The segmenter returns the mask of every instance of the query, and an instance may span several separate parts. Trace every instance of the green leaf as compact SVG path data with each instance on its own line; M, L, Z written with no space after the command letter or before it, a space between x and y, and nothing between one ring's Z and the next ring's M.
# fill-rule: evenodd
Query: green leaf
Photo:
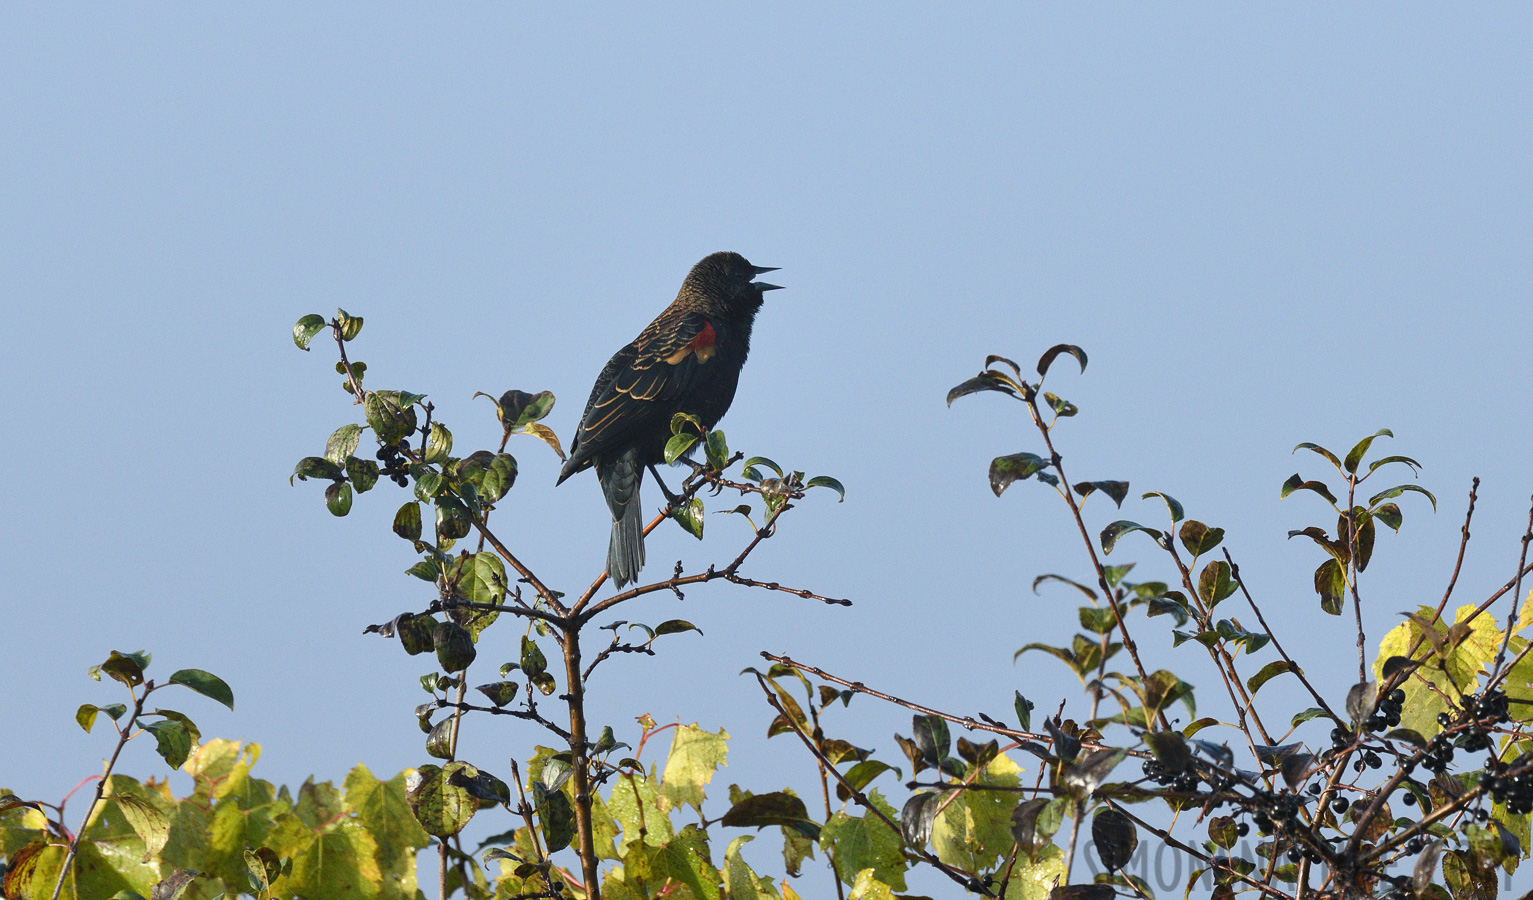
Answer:
M449 762L445 768L434 765L423 765L407 775L405 783L407 802L417 821L427 833L439 837L449 837L461 831L469 822L479 807L478 801L464 788L452 783L451 775L462 772L470 777L478 774L477 769L464 762Z
M1210 609L1229 597L1238 589L1238 583L1232 580L1231 568L1225 560L1215 560L1204 567L1199 579L1198 592L1206 605Z
M348 773L344 783L344 805L367 830L377 844L379 861L386 870L396 863L406 863L413 860L414 851L430 844L430 837L416 819L407 800L405 784L409 773L402 772L386 782L378 780L365 766L359 764Z
M1037 365L1037 370L1040 376L1046 376L1049 369L1056 358L1063 353L1071 354L1078 362L1083 373L1087 365L1087 356L1084 350L1075 345L1067 344L1058 344L1048 349L1040 358Z
M832 857L837 875L848 885L854 884L859 872L870 868L877 880L898 890L905 890L904 870L909 866L902 851L903 838L884 821L871 813L862 817L853 817L844 812L837 812L824 824L819 841L821 847ZM893 820L898 816L876 790L869 794L870 801ZM965 795L980 793L965 791Z
M326 326L324 318L316 314L308 314L298 320L293 329L293 340L300 349L307 351L314 336Z
M678 619L664 621L654 629L654 636L695 631L701 635L703 634L700 628L687 621Z
M444 462L450 457L453 441L451 433L445 426L438 422L433 422L428 436L424 460L425 464L439 464Z
M1212 528L1201 522L1194 520L1187 520L1182 525L1179 534L1183 546L1196 558L1214 549L1222 542L1224 535L1224 530L1220 528Z
M823 486L836 490L840 496L839 502L844 501L845 489L843 485L836 479L830 476L821 475L810 478L806 484L806 488L810 488Z
M1120 520L1110 524L1101 532L1100 540L1104 555L1111 553L1118 539L1124 535L1135 532L1144 532L1158 542L1162 537L1162 532L1127 520Z
M306 480L311 477L336 481L341 481L344 477L341 466L321 457L305 457L295 466L290 481L295 477L299 480Z
M408 395L398 391L372 391L367 393L364 406L367 423L384 444L398 444L400 440L414 433L417 426L416 414L412 404L419 395Z
M111 651L108 659L99 665L92 667L89 673L94 680L99 680L103 673L126 686L131 688L143 683L143 671L148 666L150 655L142 651L131 654L123 654L117 651Z
M342 482L330 484L326 489L325 494L326 505L331 514L338 517L343 517L348 514L351 508L353 499L353 490L350 484Z
M429 582L434 582L441 573L440 565L435 559L427 559L412 565L405 573Z
M519 689L519 684L508 681L502 681L478 686L474 689L486 696L497 709L505 706L513 701Z
M1095 481L1093 482L1082 482L1072 486L1076 493L1084 499L1094 492L1099 490L1111 497L1119 508L1126 497L1129 489L1129 482L1123 481Z
M1182 505L1176 500L1169 495L1161 492L1156 491L1154 492L1148 492L1142 495L1142 499L1147 499L1151 497L1159 497L1165 502L1172 520L1173 525L1180 521L1184 518L1184 510Z
M437 622L433 627L433 641L438 661L444 671L451 673L462 671L471 665L477 654L471 634L462 626L454 622Z
M511 455L504 453L493 454L488 451L477 451L457 464L457 473L462 480L474 486L482 503L492 504L500 500L514 485L517 475L517 462Z
M192 748L193 740L189 731L182 723L173 719L145 724L144 730L154 735L157 741L157 753L173 768L178 768L184 763Z
M1291 727L1296 727L1301 724L1310 720L1327 715L1323 709L1315 707L1311 707L1295 715L1291 722Z
M724 432L720 429L709 432L706 443L706 457L711 468L722 471L729 456L729 450Z
M1376 494L1368 500L1369 507L1377 505L1381 501L1398 497L1408 491L1422 494L1430 500L1435 511L1436 505L1435 496L1425 489L1415 485L1407 484L1396 486Z
M900 770L881 761L873 759L867 759L856 764L843 776L853 789L860 791L880 775L891 770L896 773L896 778L901 776ZM844 784L837 784L837 798L844 802L852 799L852 794Z
M930 839L930 850L945 863L969 871L983 871L1002 862L1015 845L1015 836L1012 832L1012 815L1018 804L1019 794L1012 791L965 790L949 801L944 797L945 808L934 818ZM993 760L981 770L970 775L974 784L1012 788L1020 786L1020 769L1005 756Z
M1378 431L1374 434L1358 442L1347 455L1343 462L1343 468L1349 473L1355 473L1363 457L1375 439L1381 436L1393 437L1393 432L1386 428Z
M1323 611L1331 615L1341 615L1346 588L1345 574L1340 563L1334 558L1325 561L1316 571L1314 577L1314 587L1320 598Z
M671 508L670 514L688 533L701 540L703 536L704 518L704 507L703 500L698 497L694 497L685 503Z
M435 529L438 542L442 539L456 540L467 536L471 529L471 522L467 510L458 499L443 494L435 499L436 517Z
M763 465L773 470L778 478L782 477L784 473L783 469L772 460L763 456L754 456L745 460L743 464L743 468L750 469L758 465ZM752 480L760 481L759 476Z
M129 825L144 843L145 851L144 858L158 858L165 846L170 833L170 821L163 811L146 799L132 794L113 794L111 798Z
M380 470L378 465L375 461L350 457L346 465L347 476L358 493L369 491L375 485L379 477Z
M1342 463L1333 453L1320 445L1309 442L1305 442L1297 444L1292 452L1296 452L1300 449L1308 449L1322 456L1330 462L1339 472L1342 471Z
M989 466L989 480L992 490L998 498L1016 480L1024 480L1049 466L1049 461L1035 454L1024 452L995 458Z
M555 404L555 397L550 391L543 391L533 394L517 390L504 392L497 405L497 411L506 430L513 430L538 421L547 416Z
M711 780L716 769L725 763L729 735L722 729L715 734L702 729L695 724L676 727L657 798L657 807L663 811L686 804L699 810L704 799L705 787Z
M1059 397L1053 393L1045 392L1043 396L1046 402L1058 417L1066 418L1075 416L1079 411L1078 407L1069 401Z
M664 448L664 460L668 465L673 463L687 453L698 440L697 434L682 432L673 435L668 440Z
M1020 383L1001 373L986 371L961 383L950 390L945 398L949 408L954 400L970 394L987 391L999 392L1016 397L1024 396L1025 391L1020 389Z
M412 465L408 468L415 481L413 492L418 499L424 502L433 502L441 492L445 483L444 476L435 470L421 465Z
M75 717L76 722L88 733L90 733L97 715L102 709L92 704L83 704L77 710Z
M346 424L337 429L327 440L324 458L338 466L344 464L348 458L354 454L359 442L362 426L355 424Z
M1337 499L1325 483L1317 481L1305 481L1297 472L1284 482L1280 490L1280 499L1285 499L1294 492L1300 490L1310 490L1320 495L1333 505L1337 503Z
M1033 703L1022 696L1019 691L1014 691L1014 710L1018 719L1021 731L1031 732L1030 717L1031 711L1035 708Z
M764 827L774 825L784 826L805 832L814 838L818 838L820 829L810 818L803 800L788 792L776 792L750 796L733 805L720 822L727 827Z
M548 795L546 800L538 810L539 825L544 838L546 851L552 853L569 846L574 835L576 823L574 809L567 796L561 792L555 792Z
M337 309L337 321L340 327L342 339L347 342L352 341L359 334L364 322L363 317L350 315L343 309Z
M529 637L524 635L521 640L520 667L530 678L546 671L547 665L546 658L536 643Z
M1385 503L1371 510L1372 518L1382 522L1397 533L1403 522L1403 515L1399 506L1394 503Z
M1247 681L1247 687L1250 693L1254 695L1265 683L1278 675L1288 672L1301 672L1297 667L1286 661L1278 660L1267 664Z
M172 674L169 679L169 683L185 686L226 706L231 710L235 707L232 689L221 679L205 671L197 669L182 669Z
M422 532L422 518L419 504L415 502L406 502L399 509L394 518L392 528L394 533L405 540L413 542L420 539Z

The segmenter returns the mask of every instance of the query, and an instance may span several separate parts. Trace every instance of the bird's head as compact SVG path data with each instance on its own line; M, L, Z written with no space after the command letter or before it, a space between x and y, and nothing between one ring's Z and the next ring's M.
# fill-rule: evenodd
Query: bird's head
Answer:
M780 289L778 285L754 281L757 276L777 269L773 267L754 266L737 252L716 252L704 258L693 267L683 284L680 298L721 314L753 314L762 304L762 296L765 291Z

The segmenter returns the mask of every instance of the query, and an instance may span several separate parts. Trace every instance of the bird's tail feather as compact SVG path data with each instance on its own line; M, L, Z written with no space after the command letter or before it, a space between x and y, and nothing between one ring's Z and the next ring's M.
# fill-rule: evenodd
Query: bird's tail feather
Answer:
M642 477L642 468L638 463L636 449L631 449L610 462L598 463L598 475L613 518L606 569L618 589L637 580L637 576L645 561L643 538L643 513L639 490Z

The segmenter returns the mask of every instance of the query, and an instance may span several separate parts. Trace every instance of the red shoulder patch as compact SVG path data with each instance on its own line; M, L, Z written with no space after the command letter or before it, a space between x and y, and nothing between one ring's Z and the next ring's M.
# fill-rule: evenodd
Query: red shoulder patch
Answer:
M716 342L716 334L711 322L706 320L702 330L686 347L695 351L708 350L713 348Z

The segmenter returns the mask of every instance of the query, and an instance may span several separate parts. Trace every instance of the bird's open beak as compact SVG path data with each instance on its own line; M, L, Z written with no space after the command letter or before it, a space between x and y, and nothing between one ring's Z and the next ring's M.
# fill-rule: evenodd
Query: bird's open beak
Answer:
M782 286L775 285L761 282L751 282L752 286L757 288L763 292L773 290L782 289ZM762 274L774 271L778 271L780 267L772 267L752 266L753 272L753 278Z

